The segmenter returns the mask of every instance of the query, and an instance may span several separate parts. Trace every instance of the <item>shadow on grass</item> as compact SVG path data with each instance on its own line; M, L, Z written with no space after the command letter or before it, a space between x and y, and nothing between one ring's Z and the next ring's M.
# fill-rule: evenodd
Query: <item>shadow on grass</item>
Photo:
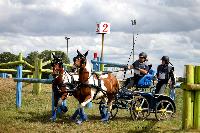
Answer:
M24 121L26 122L35 123L39 122L43 124L49 124L54 122L51 119L52 115L51 111L41 112L27 111L28 112L24 111L19 111L17 112L21 115L16 116L15 119L18 120ZM70 119L71 117L71 113L65 113L67 114L62 114L64 115L57 114L57 118L55 122L56 123L66 123L70 125L76 123ZM95 123L101 121L101 119L100 115L96 114L97 115L92 114L88 114L88 122L93 122ZM111 120L112 121L130 120L131 120L131 118L127 116L123 116L125 117L117 117Z
M69 125L73 125L76 123L70 119L71 115L71 114L57 115L57 118L55 122L52 122L50 118L51 118L51 111L43 112L37 113L39 112L27 112L19 111L18 113L22 115L15 117L15 119L20 120L27 122L33 123L37 123L39 122L43 124L49 124L54 123L61 124L65 123ZM156 126L157 120L153 118L146 118L148 119L144 120L148 122L147 125L143 125L136 127L133 129L128 131L128 133L142 133L140 132L149 133L157 133L162 132L166 133L171 132L179 132L183 131L179 129L165 130L161 129L160 127ZM96 115L90 114L92 115L88 115L89 120L87 121L96 123L98 122L102 119L101 118L98 114ZM111 120L112 121L121 121L132 120L132 118L128 116L125 116L119 117L118 116ZM138 120L134 121L137 122L137 121ZM109 122L108 123L109 125Z
M18 113L22 115L15 117L15 119L16 119L32 123L37 122L39 122L43 124L47 124L54 123L54 120L53 122L51 118L52 116L52 112L50 111L44 112L40 112L40 113L31 111L27 112L19 111ZM57 113L57 118L55 122L56 123L67 123L71 124L69 123L75 123L70 119L71 115L67 114L68 113L61 115ZM28 118L27 116L28 114Z
M133 130L129 130L128 133L161 133L159 132L165 133L170 133L168 132L172 133L175 133L183 131L180 129L174 129L166 130L161 128L157 126L156 127L156 122L157 124L158 120L153 118L148 118L144 121L148 121L148 124L146 125L139 126L137 127Z
M51 111L43 112L38 113L38 112L29 111L29 112L20 111L18 112L20 115L15 117L16 120L20 120L32 123L36 122L40 122L44 124L48 123L52 123L51 116L52 118L52 114ZM57 113L57 118L55 122L56 123L64 123L62 122L70 124L71 123L76 123L70 119L71 116L72 115L67 113L62 115L58 114ZM89 115L88 116L88 121L96 121L101 120L101 117L97 115L91 115L93 114ZM122 119L124 118L119 118Z

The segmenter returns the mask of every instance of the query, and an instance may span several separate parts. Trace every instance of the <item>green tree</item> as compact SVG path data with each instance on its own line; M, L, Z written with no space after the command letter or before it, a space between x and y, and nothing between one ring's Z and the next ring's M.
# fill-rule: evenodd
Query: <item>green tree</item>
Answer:
M18 60L18 56L9 52L4 52L0 54L0 65L2 63L13 62ZM8 67L3 66L3 67L0 68L16 68L16 66L6 66Z
M45 50L43 51L39 54L39 58L44 60L42 61L44 62L50 60L51 60L51 56L52 52L57 56L58 56L62 57L63 61L63 63L67 63L66 64L70 63L70 61L66 54L64 52L60 51L53 51L49 50Z
M52 52L57 56L58 56L62 57L63 61L63 63L70 63L69 59L65 53L61 51L53 51L49 50L45 50L43 51L39 54L39 58L44 60L42 61L45 62L51 60L51 58L52 56L51 57ZM51 65L49 64L43 67L45 69L51 69ZM48 78L49 75L48 74L44 74L43 73L42 78Z
M25 59L29 64L34 65L34 62L35 58L39 57L39 55L38 51L34 51L30 53L29 53Z

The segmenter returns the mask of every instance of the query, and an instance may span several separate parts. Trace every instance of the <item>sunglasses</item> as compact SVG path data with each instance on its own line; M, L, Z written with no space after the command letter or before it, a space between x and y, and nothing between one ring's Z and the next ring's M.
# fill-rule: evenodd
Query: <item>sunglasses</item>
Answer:
M138 57L141 58L146 58L144 57Z

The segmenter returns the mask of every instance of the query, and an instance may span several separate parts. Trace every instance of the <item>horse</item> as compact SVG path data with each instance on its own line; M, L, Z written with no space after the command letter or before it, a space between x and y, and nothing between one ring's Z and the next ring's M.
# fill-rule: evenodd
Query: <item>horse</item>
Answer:
M117 79L114 75L110 73L103 75L102 75L97 79L95 75L91 73L92 70L89 62L86 58L88 54L88 50L85 54L82 54L77 50L78 55L73 58L74 66L75 67L79 69L79 73L78 71L79 77L79 84L77 88L73 93L73 96L79 101L79 105L72 117L73 120L76 120L77 115L81 116L79 117L81 118L77 121L78 125L87 120L87 116L84 112L84 109L85 105L95 99L102 99L102 101L107 102L108 108L108 109L105 115L102 115L102 119L100 119L104 122L106 122L109 120L110 114L112 107L112 103L114 99L115 96L119 90L119 83ZM105 110L105 105L104 108Z
M62 58L58 57L53 54L53 60L51 61L51 65L53 69L52 75L54 79L52 82L52 88L54 100L54 108L52 116L53 121L55 121L56 117L56 112L60 106L61 111L64 113L65 113L69 110L68 109L65 105L62 105L62 104L64 101L69 95L69 90L70 90L74 87L72 86L74 81L74 80L73 76L68 73L70 72L65 71L63 65Z

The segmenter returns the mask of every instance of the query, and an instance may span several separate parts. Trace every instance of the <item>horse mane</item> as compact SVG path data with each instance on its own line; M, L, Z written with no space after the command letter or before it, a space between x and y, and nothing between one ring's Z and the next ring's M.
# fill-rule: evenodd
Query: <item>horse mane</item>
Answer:
M89 75L91 75L91 71L92 71L90 62L88 62L90 61L86 59L86 66L85 67L89 73Z
M80 68L79 73L79 78L80 82L84 82L83 83L87 82L90 78L92 69L91 70L91 66L88 60L86 58L85 61L86 59L85 63L86 62L85 66Z

